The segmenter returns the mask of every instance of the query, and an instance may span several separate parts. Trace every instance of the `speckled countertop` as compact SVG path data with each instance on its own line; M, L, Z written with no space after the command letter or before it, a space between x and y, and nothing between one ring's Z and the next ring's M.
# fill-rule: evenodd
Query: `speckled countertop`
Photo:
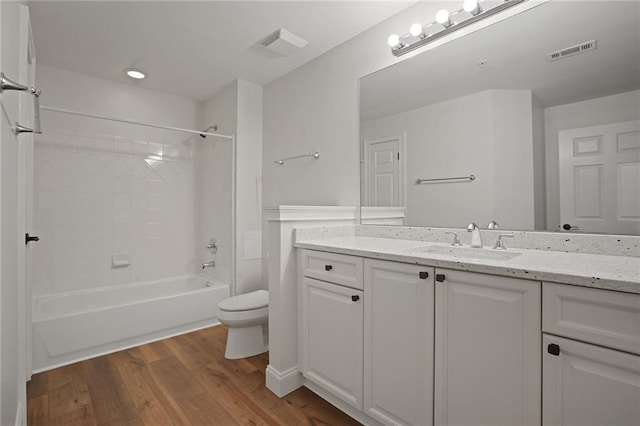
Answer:
M343 236L341 237L304 240L295 242L295 247L387 260L460 270L560 283L640 294L640 257L614 256L609 255L532 250L516 248L503 251L497 251L485 246L481 249L472 249L468 248L456 249L445 243L387 238L355 236ZM497 252L496 256L508 256L503 253L518 254L514 258L506 260L492 258L491 252ZM478 254L475 250L483 252Z

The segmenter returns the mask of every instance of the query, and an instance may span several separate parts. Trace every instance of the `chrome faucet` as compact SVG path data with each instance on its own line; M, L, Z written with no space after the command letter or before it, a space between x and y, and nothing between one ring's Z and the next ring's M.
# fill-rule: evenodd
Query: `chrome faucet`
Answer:
M498 223L496 221L492 220L487 226L487 229L491 230L498 229L499 227Z
M495 243L493 247L493 249L500 250L505 250L507 249L503 242L502 238L506 237L513 238L515 234L499 234Z
M202 269L204 269L208 267L215 267L216 263L215 260L211 260L213 261L207 262L202 264Z
M467 228L467 231L472 233L471 242L471 243L470 247L475 248L482 248L483 246L481 238L480 231L478 227L475 223L470 223Z

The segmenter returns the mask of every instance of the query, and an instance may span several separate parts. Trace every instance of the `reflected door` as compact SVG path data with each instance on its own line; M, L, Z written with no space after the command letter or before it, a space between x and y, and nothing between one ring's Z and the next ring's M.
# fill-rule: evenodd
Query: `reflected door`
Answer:
M365 140L364 146L365 152L365 191L366 197L365 204L368 206L385 207L397 207L401 205L400 156L400 149L401 137L387 137Z
M565 230L574 229L586 232L600 232L624 234L640 234L640 120L591 127L559 131L561 222Z

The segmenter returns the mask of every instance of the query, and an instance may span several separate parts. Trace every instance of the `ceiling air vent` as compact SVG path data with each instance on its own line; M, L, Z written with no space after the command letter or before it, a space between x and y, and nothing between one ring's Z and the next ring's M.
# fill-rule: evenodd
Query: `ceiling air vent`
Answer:
M597 40L593 40L587 42L581 43L577 45L566 48L555 52L549 53L546 55L549 61L554 61L572 56L596 49L597 45Z
M300 37L284 29L279 29L274 32L263 39L260 44L266 48L280 55L285 56L293 53L307 45L308 42Z

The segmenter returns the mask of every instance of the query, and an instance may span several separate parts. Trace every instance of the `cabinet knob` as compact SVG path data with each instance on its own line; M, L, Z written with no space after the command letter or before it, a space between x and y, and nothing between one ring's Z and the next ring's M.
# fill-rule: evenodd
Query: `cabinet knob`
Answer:
M325 271L331 271L332 269L332 265L325 265Z
M560 352L560 350L559 345L555 344L549 344L547 349L549 354L556 355L554 356L559 356Z
M445 280L445 275L443 274L436 274L436 281L439 282L444 282Z
M421 271L420 273L419 271L419 278L422 279L427 279L429 275L428 272Z
M357 302L358 301L360 297L357 295L353 295L352 294L351 299L353 302Z

